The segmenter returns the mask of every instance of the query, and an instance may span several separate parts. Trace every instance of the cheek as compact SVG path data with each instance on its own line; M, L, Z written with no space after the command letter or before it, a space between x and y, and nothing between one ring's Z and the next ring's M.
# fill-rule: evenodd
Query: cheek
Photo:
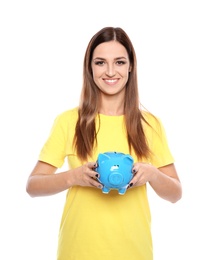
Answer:
M93 74L93 80L96 84L97 80L97 75L93 72L92 76Z
M126 77L128 81L128 79L130 74L129 75L129 70L126 70L122 72L122 76L123 74L125 79Z
M96 72L92 67L92 75L94 82L96 79Z
M125 77L127 76L128 78L130 70L130 66L128 65L124 66L122 66L117 68L117 71L122 75Z
M97 72L93 70L92 73L92 75L94 83L98 86L99 84L98 85L99 81L99 77Z
M103 71L99 69L92 69L92 73L94 81L97 81L101 76L102 78L103 72Z

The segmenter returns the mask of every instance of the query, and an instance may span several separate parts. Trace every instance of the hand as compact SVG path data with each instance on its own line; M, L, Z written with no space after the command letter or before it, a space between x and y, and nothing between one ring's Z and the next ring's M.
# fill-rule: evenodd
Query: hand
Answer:
M134 175L128 186L128 188L133 187L141 186L148 182L152 180L157 169L157 168L148 163L143 163L139 162L134 164L132 171Z
M95 187L100 189L104 186L96 179L100 176L99 175L96 171L93 170L97 167L97 164L93 162L89 162L73 170L72 174L73 180L74 185L84 186Z

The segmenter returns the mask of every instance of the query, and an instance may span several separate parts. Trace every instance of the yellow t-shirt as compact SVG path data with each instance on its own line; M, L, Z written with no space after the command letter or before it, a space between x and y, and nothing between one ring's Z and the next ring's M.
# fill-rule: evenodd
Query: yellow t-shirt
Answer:
M153 254L151 232L151 221L150 210L147 197L146 184L145 186L132 188L126 191L125 195L119 195L117 190L112 190L107 194L102 193L100 189L88 187L74 186L68 190L61 221L59 234L57 260L128 260L153 260ZM80 160L76 157L72 145L75 130L75 126L78 116L76 107L63 113L58 116L55 121L48 139L44 145L40 153L39 159L60 168L63 164L66 157L70 168L81 166ZM96 119L96 126L98 130L100 120L100 129L97 135L98 146L94 152L93 157L88 161L96 161L99 153L114 151L128 154L129 152L124 124L124 116L107 116L100 114ZM151 128L144 124L145 131L150 148L153 154L148 161L157 167L159 167L175 162L174 161L168 146L163 126L160 121L155 120L152 116L146 113L145 116L154 129ZM136 163L137 160L135 154L131 153Z

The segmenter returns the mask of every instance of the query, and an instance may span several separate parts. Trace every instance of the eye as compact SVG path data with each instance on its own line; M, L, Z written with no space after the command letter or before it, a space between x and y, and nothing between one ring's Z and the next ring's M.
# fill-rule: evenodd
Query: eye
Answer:
M120 60L116 62L116 64L121 65L127 64L126 63L126 62L122 60Z
M95 65L99 65L100 66L104 65L105 62L103 61L95 61Z

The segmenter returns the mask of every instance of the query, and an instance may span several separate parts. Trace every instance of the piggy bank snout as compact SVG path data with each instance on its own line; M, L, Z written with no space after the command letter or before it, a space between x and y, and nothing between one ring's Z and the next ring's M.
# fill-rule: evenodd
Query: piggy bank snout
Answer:
M110 184L115 185L119 185L123 183L124 179L123 175L121 173L117 172L114 172L110 174L108 178Z

